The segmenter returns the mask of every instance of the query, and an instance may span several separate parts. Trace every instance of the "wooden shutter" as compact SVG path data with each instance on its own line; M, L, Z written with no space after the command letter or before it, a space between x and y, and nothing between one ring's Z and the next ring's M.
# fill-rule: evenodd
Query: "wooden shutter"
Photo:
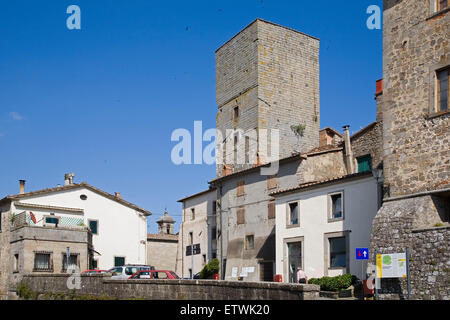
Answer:
M245 208L239 208L237 211L237 223L238 225L245 224Z
M268 219L275 219L275 203L274 201L270 201L268 204Z
M239 196L243 196L244 195L244 191L245 181L239 181L237 184L237 194L238 198Z

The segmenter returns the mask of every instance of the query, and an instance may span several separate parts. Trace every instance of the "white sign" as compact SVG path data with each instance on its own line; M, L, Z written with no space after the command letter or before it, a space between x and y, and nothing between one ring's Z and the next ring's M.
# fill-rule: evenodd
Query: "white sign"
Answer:
M406 253L396 253L392 254L377 254L377 278L407 278L406 257Z
M232 269L232 273L231 277L237 277L238 269L237 267L233 267Z

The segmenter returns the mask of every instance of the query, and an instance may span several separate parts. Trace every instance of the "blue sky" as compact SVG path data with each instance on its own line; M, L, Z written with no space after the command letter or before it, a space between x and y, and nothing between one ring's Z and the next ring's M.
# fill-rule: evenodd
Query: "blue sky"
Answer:
M268 20L320 38L321 127L332 126L339 130L348 123L353 133L375 120L376 106L374 99L375 81L382 77L382 30L368 30L366 9L370 5L382 6L382 0L356 0L337 3L328 0L306 1L259 0L245 1L187 1L113 0L30 1L17 0L1 2L0 19L0 143L2 153L0 160L0 196L18 193L20 179L27 180L26 190L31 191L63 184L64 173L75 172L75 182L85 181L110 193L120 192L125 199L154 212L148 221L149 232L157 232L156 222L166 209L178 221L174 229L178 232L182 206L176 200L207 188L207 183L215 176L215 167L206 165L174 165L169 155L175 143L170 140L173 129L184 128L193 131L194 120L203 121L203 129L214 128L217 109L215 101L215 68L214 53L217 48L256 18ZM81 30L67 30L67 7L73 3L81 8Z

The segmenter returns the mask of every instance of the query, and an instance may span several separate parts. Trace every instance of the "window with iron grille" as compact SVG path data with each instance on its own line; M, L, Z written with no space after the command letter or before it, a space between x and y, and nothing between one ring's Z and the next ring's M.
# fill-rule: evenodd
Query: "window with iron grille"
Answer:
M69 260L69 267L72 268L79 267L79 254L77 253L70 253ZM64 253L62 255L62 271L65 272L67 271L67 255L68 254Z
M35 252L34 263L34 267L33 271L53 271L52 254L51 252Z

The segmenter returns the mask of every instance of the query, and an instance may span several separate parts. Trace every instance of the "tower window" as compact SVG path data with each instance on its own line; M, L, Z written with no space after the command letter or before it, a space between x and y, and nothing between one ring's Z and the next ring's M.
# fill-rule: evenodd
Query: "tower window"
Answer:
M233 112L233 116L234 120L237 120L239 116L239 108L237 105L235 108L234 106Z
M448 97L449 87L449 78L450 68L448 67L445 69L436 72L437 80L437 112L441 112L448 111L449 109L449 101Z

